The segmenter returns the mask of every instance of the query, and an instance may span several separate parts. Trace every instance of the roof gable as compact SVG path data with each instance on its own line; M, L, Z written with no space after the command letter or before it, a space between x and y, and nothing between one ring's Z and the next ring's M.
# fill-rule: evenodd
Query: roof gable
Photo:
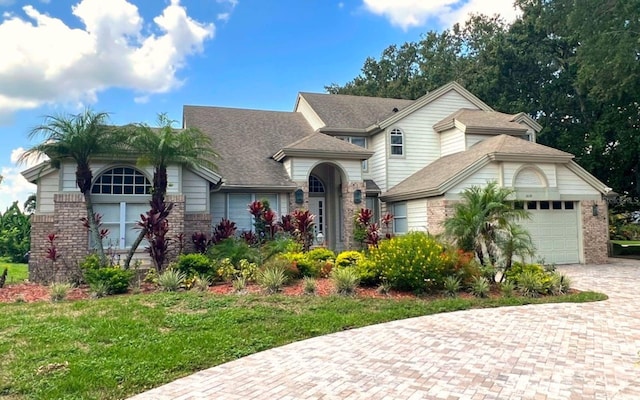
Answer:
M466 134L499 134L522 135L527 133L529 127L513 120L521 114L512 115L494 111L476 110L464 108L456 111L432 126L436 132L441 132L456 127L463 131Z
M304 157L304 156L328 159L336 158L365 160L371 157L374 152L365 149L361 147L322 133L314 133L285 146L272 156L276 161L280 161L287 157L295 156Z
M556 149L503 134L489 138L478 143L467 150L442 157L407 178L389 190L380 198L384 201L399 201L417 198L437 196L443 194L490 162L496 161L550 162L567 164L572 163L573 155Z

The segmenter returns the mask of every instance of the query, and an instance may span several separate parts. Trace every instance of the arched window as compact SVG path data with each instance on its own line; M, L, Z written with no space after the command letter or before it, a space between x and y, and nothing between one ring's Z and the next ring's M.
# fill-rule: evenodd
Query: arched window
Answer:
M404 155L404 138L402 130L398 128L393 128L390 133L390 154L393 156L400 156Z
M324 193L325 191L323 183L315 176L310 174L308 183L309 185L309 193Z
M146 195L150 194L152 185L143 173L129 167L117 167L104 172L97 178L92 187L91 194L113 194L118 195L122 194L129 195Z
M139 230L135 228L140 216L149 210L149 201L152 185L143 173L131 167L115 167L100 174L94 182L91 191L94 204L94 211L102 216L102 229L108 229L109 233L104 240L104 246L119 249L129 248L139 234Z

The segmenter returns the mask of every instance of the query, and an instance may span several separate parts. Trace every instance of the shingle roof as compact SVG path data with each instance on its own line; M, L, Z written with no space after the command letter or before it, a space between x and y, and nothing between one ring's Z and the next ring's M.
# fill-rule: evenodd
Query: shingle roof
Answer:
M434 125L434 129L438 132L451 128L458 122L465 126L465 133L488 133L489 130L492 133L499 132L515 134L526 133L527 127L513 120L520 114L512 115L494 111L475 110L463 108L446 117Z
M294 186L282 164L272 159L273 155L283 147L315 132L300 113L199 106L184 106L183 115L185 127L197 127L212 138L214 148L221 156L216 163L226 185L250 186L289 187Z
M309 93L301 92L299 95L305 99L328 128L341 128L364 129L380 121L384 120L396 112L405 108L414 102L414 100L383 98L360 96L329 94Z
M313 133L285 146L272 157L278 161L289 155L303 155L306 153L310 156L321 158L333 158L338 157L364 160L369 158L374 152L340 139L321 133Z
M458 183L490 161L498 159L508 159L510 155L522 161L533 161L544 158L553 159L559 162L569 162L574 155L556 149L507 135L498 135L477 143L468 150L445 156L436 160L424 168L418 171L395 186L381 196L384 201L417 198L441 195L445 193L448 188Z

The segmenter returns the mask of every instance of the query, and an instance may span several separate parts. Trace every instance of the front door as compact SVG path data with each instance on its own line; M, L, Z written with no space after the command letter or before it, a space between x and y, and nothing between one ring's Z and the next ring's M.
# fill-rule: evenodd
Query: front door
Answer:
M315 223L315 239L317 244L321 244L327 242L326 231L326 201L325 197L314 197L309 197L309 210L315 217L314 221ZM320 234L322 234L322 239L318 240Z

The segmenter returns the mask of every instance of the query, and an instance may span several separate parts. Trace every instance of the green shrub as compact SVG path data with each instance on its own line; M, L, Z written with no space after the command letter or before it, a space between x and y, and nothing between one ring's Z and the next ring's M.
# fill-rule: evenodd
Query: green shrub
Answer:
M551 274L550 293L554 295L563 295L568 293L571 287L571 283L570 278L562 274L556 272Z
M211 285L211 278L206 275L198 274L193 276L187 286L191 290L203 292L209 291L208 290Z
M109 295L109 287L107 283L105 282L100 281L89 285L91 290L91 293L94 298L101 298L106 296Z
M291 261L287 259L281 255L274 256L264 263L263 268L278 268L283 270L287 279L291 280L300 278L302 276L296 265Z
M470 288L471 293L476 297L481 298L489 297L488 296L490 292L490 282L488 278L484 276L480 276L473 279Z
M244 259L256 264L261 262L261 255L259 250L250 246L243 240L236 238L228 238L212 246L208 250L208 255L213 260L218 260L229 259L233 265L239 265L240 260Z
M327 248L321 247L313 249L306 253L307 258L312 261L321 261L334 260L336 256L334 252Z
M302 246L298 242L291 238L285 236L281 236L274 239L275 240L268 241L262 246L261 251L263 260L268 260L275 256L290 252L302 252Z
M544 285L542 280L543 276L533 271L529 270L525 270L517 276L517 287L519 291L523 296L528 297L538 297L542 293L544 293Z
M69 283L52 283L49 289L50 295L50 301L55 302L63 301L66 297L73 286Z
M258 271L257 264L249 261L245 259L241 259L235 266L230 259L226 258L219 261L216 267L216 275L222 280L227 282L235 279L238 277L243 277L247 282L255 280L257 271Z
M190 254L181 254L176 260L172 267L177 270L183 272L186 276L191 277L196 275L207 276L213 275L213 263L206 255L199 253L194 253Z
M331 279L334 285L335 290L337 294L347 296L354 294L359 283L359 278L357 274L353 269L349 268L337 268L332 271Z
M105 292L109 295L114 294L126 293L134 274L133 270L125 270L118 266L102 266L99 257L95 253L86 257L80 265L84 275L84 279L90 286L95 291Z
M477 261L473 252L467 252L457 249L449 249L448 252L454 264L455 275L460 278L461 287L468 287L472 283L474 278L482 276L482 271L479 262Z
M168 269L158 276L158 284L163 291L168 292L175 292L179 290L183 285L186 278L184 272L172 269Z
M315 294L317 289L317 282L315 278L308 277L304 277L303 280L303 290L304 294Z
M273 294L277 293L281 291L287 280L285 270L281 268L277 267L268 267L263 270L258 272L257 277L257 283L269 294Z
M537 297L538 295L550 293L551 289L553 272L548 272L544 266L540 264L533 264L515 263L510 270L506 272L505 277L507 280L512 281L523 296L532 297Z
M446 276L443 281L444 291L445 295L451 297L456 297L461 288L461 281L459 277L453 276Z
M358 260L353 268L357 273L361 284L368 286L375 286L381 284L381 271L377 264L370 259L363 256L360 260Z
M405 235L396 237L389 240L381 241L378 248L372 248L370 252L369 257L381 273L380 278L388 283L394 288L401 290L409 290L419 292L432 292L443 287L444 278L454 273L453 263L451 258L440 243L426 233L418 232L411 232Z
M316 261L311 259L307 256L309 253L296 252L294 253L286 253L281 255L286 259L294 263L301 276L305 276L312 277L316 278L321 276L322 270L326 262L319 260Z
M335 262L336 267L348 267L355 266L357 263L365 258L364 254L358 251L343 251L336 257Z
M507 281L502 282L500 286L500 288L501 292L504 297L512 297L515 289L515 286L513 282L509 280L505 280Z
M244 293L246 289L247 285L247 279L241 276L238 276L232 280L232 286L235 292L238 293Z

